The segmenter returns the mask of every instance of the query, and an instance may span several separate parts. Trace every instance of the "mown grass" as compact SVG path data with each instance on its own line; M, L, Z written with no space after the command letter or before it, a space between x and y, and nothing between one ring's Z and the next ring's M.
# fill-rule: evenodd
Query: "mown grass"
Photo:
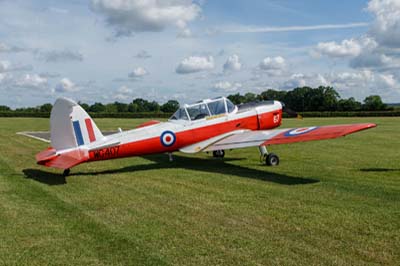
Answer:
M284 120L285 127L361 122L376 122L378 128L334 140L275 146L268 148L282 158L279 167L270 168L260 164L258 152L256 148L228 151L224 160L213 159L207 153L190 156L178 153L171 164L165 154L99 162L82 165L72 169L72 175L64 179L59 171L41 167L35 164L34 155L46 147L46 143L14 134L19 131L48 130L48 120L37 118L0 118L0 264L12 265L255 265L400 265L400 118L345 118ZM98 126L103 130L113 130L119 127L130 129L144 120L138 119L96 119Z

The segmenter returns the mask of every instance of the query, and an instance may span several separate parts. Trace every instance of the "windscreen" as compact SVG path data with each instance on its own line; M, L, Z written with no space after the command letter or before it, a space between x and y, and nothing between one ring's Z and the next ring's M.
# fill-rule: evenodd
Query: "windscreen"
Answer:
M170 120L188 120L188 117L184 108L180 108L171 116Z
M187 110L191 120L196 120L204 118L207 116L211 115L210 114L205 104L200 104L188 107L187 106Z
M219 100L215 101L214 101L207 104L209 109L210 109L211 115L215 115L222 114L226 113L224 99Z

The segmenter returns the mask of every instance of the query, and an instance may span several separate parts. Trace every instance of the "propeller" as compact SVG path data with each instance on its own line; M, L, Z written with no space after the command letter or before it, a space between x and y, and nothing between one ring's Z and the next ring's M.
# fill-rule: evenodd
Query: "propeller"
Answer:
M287 107L286 106L283 102L281 102L282 106L282 111L288 114L289 117L296 117L298 119L303 119L303 117L295 111L294 111L291 109Z

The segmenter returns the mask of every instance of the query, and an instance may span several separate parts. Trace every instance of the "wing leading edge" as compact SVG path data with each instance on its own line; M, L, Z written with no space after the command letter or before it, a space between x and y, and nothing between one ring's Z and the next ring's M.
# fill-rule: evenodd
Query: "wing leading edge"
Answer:
M376 127L376 124L370 123L364 123L360 124L351 124L339 125L319 126L299 128L269 130L253 131L247 131L229 136L221 139L202 149L201 151L210 151L228 149L232 149L256 146L263 146L301 142L338 138L344 136L360 131Z

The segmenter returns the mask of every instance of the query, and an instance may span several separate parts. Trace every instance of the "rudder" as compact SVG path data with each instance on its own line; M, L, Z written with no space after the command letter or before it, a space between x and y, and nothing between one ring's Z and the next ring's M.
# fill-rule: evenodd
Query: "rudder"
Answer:
M58 151L61 150L70 149L85 145L98 140L102 140L104 137L94 122L83 108L71 99L62 97L57 99L52 109L50 118L51 138L51 146Z

